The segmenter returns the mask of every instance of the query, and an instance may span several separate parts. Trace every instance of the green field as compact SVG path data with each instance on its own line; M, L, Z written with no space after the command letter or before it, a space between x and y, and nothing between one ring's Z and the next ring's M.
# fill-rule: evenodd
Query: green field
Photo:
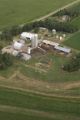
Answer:
M67 62L70 61L70 58L64 55L56 54L53 51L52 53L48 53L42 56L34 58L28 61L23 61L17 58L14 58L14 62L12 66L7 69L3 70L0 71L0 120L80 120L80 71L74 72L75 73L70 73L63 71L61 67ZM41 17L75 0L13 0L15 1L7 0L0 0L0 30L13 26L13 25L22 24L29 22L33 20ZM71 38L62 43L76 49L80 50L80 32L78 32ZM9 43L6 41L1 41L0 44L4 46L5 46ZM72 21L72 24L79 24L79 22L80 21L76 22ZM74 21L79 20L78 18Z
M33 120L38 120L36 119L43 120L68 120L68 119L72 120L74 119L79 120L80 116L80 99L76 98L72 99L74 98L66 98L62 97L64 98L55 97L43 96L44 95L33 94L29 92L28 94L28 92L24 92L17 90L10 89L2 87L0 87L0 118L2 120L26 120L24 119Z
M70 47L75 49L80 50L80 32L79 32L75 34L71 37L71 38L63 42L63 44Z
M77 26L80 30L80 17L79 17L75 19L71 22L71 24Z
M45 57L43 56L38 58L34 58L27 62L15 60L14 62L15 64L11 67L4 71L0 71L0 119L3 120L26 120L24 119L33 120L65 120L72 120L74 119L79 120L80 116L80 91L79 87L80 83L80 71L73 73L69 73L62 71L61 67L65 62L69 60L70 59L60 55L58 55L54 56L54 55L50 53L44 56L47 57L51 59L51 63L50 63L48 68L47 68L44 66L36 66L36 63L38 63ZM42 63L46 64L46 62L42 61Z
M0 0L0 30L2 30L2 29L10 27L14 25L17 25L29 22L33 20L33 19L40 18L40 17L45 15L57 9L58 9L63 6L70 3L71 2L72 2L76 0L59 0L61 1L57 0L38 0L40 1L36 0L12 0L14 1L8 0Z

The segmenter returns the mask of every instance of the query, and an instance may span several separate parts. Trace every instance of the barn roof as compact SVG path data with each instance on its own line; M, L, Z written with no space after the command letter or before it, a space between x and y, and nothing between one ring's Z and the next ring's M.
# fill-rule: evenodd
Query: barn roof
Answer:
M55 46L54 48L61 51L66 53L70 53L71 51L71 49L66 48L58 46Z
M58 43L46 40L43 40L43 43L53 46L58 46L60 44Z
M27 38L31 39L35 36L39 36L37 34L27 33L29 32L24 32L21 34L21 38L26 39Z

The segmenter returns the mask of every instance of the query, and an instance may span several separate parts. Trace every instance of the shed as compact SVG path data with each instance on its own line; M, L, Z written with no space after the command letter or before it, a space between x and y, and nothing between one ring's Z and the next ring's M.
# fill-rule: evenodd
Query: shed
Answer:
M52 34L55 35L56 33L56 29L52 29Z
M14 56L18 56L19 52L19 51L14 50L12 54Z
M42 27L40 27L40 30L46 30L48 28Z
M24 53L20 54L23 56L20 58L26 61L31 59L31 55L29 55Z
M19 50L25 45L23 44L18 42L14 42L13 46L15 50L16 49Z
M57 50L64 52L68 54L71 52L71 49L66 48L59 46L57 46L53 47Z
M53 46L58 46L60 44L58 43L46 40L43 40L43 43Z

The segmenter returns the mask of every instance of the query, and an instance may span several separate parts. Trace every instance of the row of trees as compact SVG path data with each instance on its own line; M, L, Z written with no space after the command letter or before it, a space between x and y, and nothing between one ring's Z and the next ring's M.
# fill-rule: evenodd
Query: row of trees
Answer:
M70 62L64 65L63 70L70 72L76 71L80 69L80 54L77 55L73 58L70 60Z
M56 21L52 21L54 20L50 18L51 19L45 19L47 20L43 21L43 26L51 30L54 28L55 29L58 31L66 32L71 33L73 33L77 31L79 29L77 27L72 25L69 23L64 23Z
M34 32L37 32L39 27L45 27L49 29L49 30L56 29L57 31L61 31L71 33L75 32L79 29L75 27L77 26L74 26L68 23L64 23L56 21L55 21L52 19L47 19L44 21L37 21L32 23L26 24L22 26L15 26L8 30L4 30L2 33L1 35L0 33L0 38L1 40L5 40L12 41L13 36L19 35L21 32L29 31L33 29L36 31Z
M3 70L9 67L13 64L13 56L10 56L12 55L5 53L6 54L1 54L0 52L0 70Z
M80 16L80 4L76 4L78 5L74 6L71 8L66 9L58 11L57 13L52 16L60 16L67 15L71 17L72 18L74 18Z

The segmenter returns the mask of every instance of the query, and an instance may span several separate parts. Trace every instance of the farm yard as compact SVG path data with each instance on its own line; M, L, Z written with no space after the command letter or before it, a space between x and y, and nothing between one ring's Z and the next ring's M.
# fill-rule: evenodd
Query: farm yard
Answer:
M7 0L0 0L0 30L8 28L15 25L19 25L30 22L35 19L39 18L46 15L47 14L60 8L63 6L72 2L76 0L59 0L61 1L57 0L38 0L40 1L34 0L13 0L15 1Z
M80 120L80 43L80 28L76 29L75 27L71 27L70 24L77 26L79 23L79 16L74 18L74 16L71 21L65 21L59 24L59 19L65 18L65 15L56 16L52 15L54 16L49 16L49 19L42 21L35 22L32 24L29 23L29 26L26 25L18 31L19 29L15 27L9 31L4 31L0 37L0 120ZM75 0L38 0L40 1L34 0L22 0L24 1L18 0L14 1L6 0L0 0L1 4L0 5L0 9L4 9L4 11L0 12L0 16L2 16L0 25L0 29L9 28L14 25L18 25L27 23L33 20L41 17L66 5ZM74 70L70 72L67 70L62 69L67 63L71 63L71 66L65 67L69 69L74 65L74 66L78 65L78 69ZM69 8L73 9L80 8L75 6L80 5L80 3ZM68 25L66 27L66 23L71 23ZM69 27L70 31L66 32ZM39 24L44 25L39 27ZM54 21L58 22L56 25ZM10 37L10 32L12 36ZM65 31L62 29L65 28ZM74 62L77 61L77 64ZM74 63L72 66L72 62ZM26 30L27 27L29 28ZM7 32L7 37L6 35Z

